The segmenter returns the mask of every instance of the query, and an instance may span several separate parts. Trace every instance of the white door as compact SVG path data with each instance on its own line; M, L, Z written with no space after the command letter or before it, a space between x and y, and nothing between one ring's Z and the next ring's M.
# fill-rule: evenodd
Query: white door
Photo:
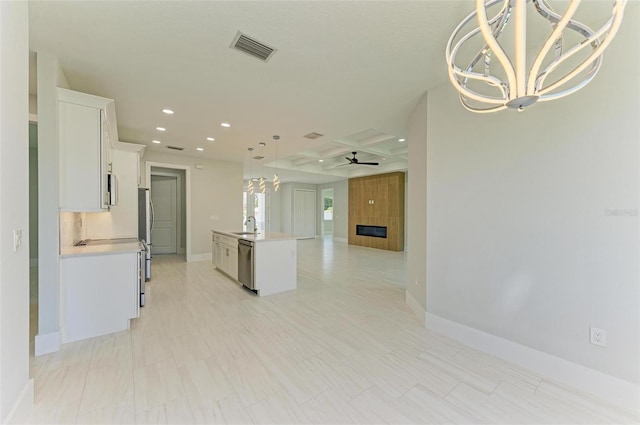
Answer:
M154 208L154 220L151 234L152 248L152 254L168 254L177 253L177 177L169 176L159 176L153 175L151 178L151 198Z
M294 189L293 198L293 234L308 238L315 238L316 232L316 190Z

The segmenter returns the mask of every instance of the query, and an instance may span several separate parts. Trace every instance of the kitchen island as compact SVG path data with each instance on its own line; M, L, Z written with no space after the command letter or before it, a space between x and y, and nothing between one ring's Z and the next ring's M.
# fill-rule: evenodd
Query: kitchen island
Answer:
M297 236L285 233L271 232L262 233L236 232L217 230L212 230L212 240L213 244L212 257L213 262L216 267L236 282L250 289L260 296L264 296L292 290L297 288Z

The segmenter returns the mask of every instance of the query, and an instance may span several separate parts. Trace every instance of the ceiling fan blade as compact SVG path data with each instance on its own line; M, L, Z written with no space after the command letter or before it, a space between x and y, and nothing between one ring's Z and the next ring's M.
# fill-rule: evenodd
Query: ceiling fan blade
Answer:
M350 162L348 163L353 163L353 159L351 158L346 157L344 158Z
M358 162L359 165L374 165L376 166L380 164L377 162Z

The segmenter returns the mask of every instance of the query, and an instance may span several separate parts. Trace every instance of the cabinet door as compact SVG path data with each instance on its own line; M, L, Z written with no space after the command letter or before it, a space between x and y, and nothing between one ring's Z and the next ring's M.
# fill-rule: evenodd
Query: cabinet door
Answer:
M101 110L97 108L64 102L58 102L59 122L60 176L60 208L64 211L103 211L103 179L101 133Z
M228 273L233 279L238 280L238 251L237 246L232 246L232 244L229 248L229 256L228 254L229 261L228 265L229 269Z
M100 109L101 123L101 136L100 145L101 159L100 163L103 171L101 174L102 194L102 208L108 208L109 204L109 195L107 189L107 172L113 171L112 166L112 155L110 135L104 111Z
M217 268L222 270L223 264L223 253L222 246L219 241L218 243L217 240L214 245L215 255L215 259L214 263Z

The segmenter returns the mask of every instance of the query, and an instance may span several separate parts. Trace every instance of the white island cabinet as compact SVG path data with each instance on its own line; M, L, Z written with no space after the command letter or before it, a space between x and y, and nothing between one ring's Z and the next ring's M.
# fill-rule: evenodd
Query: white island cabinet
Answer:
M60 318L62 342L66 343L129 329L130 320L139 316L140 282L140 249L137 243L112 246L88 247L69 247L62 250L61 255Z
M242 239L253 242L253 249L251 259L253 270L253 289L260 296L264 296L297 289L297 236L289 234L268 232L263 234L236 234L232 232L213 230L213 262L216 267L234 280L237 284L243 284L238 281L238 268L243 266L242 262L247 261L245 256L238 255L238 241Z

